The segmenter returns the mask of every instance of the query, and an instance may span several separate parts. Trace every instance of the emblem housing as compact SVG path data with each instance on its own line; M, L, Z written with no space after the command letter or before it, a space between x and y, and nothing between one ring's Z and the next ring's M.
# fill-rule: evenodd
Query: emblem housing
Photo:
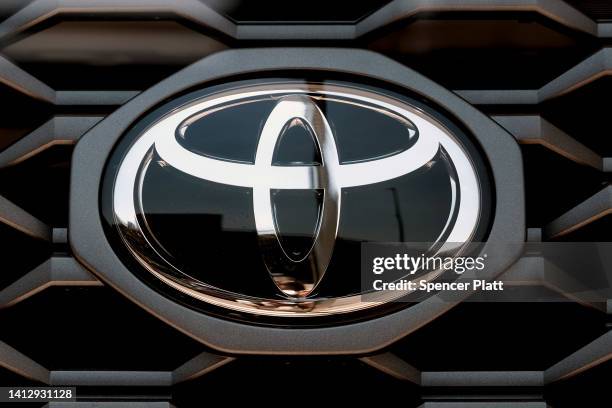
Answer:
M525 238L524 198L522 166L520 151L515 140L496 123L460 98L412 70L376 53L354 49L310 48L235 49L216 53L197 62L138 95L104 119L81 138L73 154L69 223L69 240L74 256L104 282L162 320L212 348L225 353L246 354L357 354L374 352L410 333L451 308L462 299L441 299L437 294L413 306L371 319L321 327L272 327L267 325L245 324L204 313L168 297L136 276L130 266L120 259L114 246L108 240L100 213L100 187L109 156L124 134L144 115L163 102L189 90L216 82L226 82L235 76L258 75L267 72L301 72L308 71L331 72L347 77L356 76L384 82L425 99L447 115L454 117L474 137L490 167L495 198L488 241L522 243ZM489 255L487 278L493 278L510 266L520 255L522 248L518 244L502 250L499 245L485 245L482 251Z

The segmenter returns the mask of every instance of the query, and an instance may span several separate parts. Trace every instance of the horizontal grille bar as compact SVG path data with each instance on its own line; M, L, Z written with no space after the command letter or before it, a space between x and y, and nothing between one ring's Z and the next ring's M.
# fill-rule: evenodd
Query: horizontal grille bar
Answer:
M453 0L420 0L416 1L394 0L371 15L353 25L341 24L310 24L306 25L260 24L256 26L252 24L237 24L199 0L182 0L178 2L169 2L162 0L125 0L121 2L110 0L35 0L0 24L0 39L13 36L51 17L61 14L119 14L170 13L239 40L274 39L288 39L301 40L331 38L336 39L355 39L398 20L422 13L439 12L477 12L484 11L535 12L571 29L577 30L596 37L608 37L612 35L611 24L604 22L598 23L562 0L472 0L459 3Z

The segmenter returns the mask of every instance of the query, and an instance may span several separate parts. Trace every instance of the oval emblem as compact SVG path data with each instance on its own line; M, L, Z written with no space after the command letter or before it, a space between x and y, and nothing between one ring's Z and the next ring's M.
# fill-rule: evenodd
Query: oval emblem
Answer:
M251 314L280 317L305 317L360 312L389 303L399 295L386 293L363 302L360 281L360 245L365 242L429 242L431 252L452 244L451 253L458 254L466 243L484 239L490 200L485 172L472 144L458 127L430 108L402 96L376 88L338 82L312 83L278 80L264 84L238 83L189 94L158 108L133 127L113 153L106 173L101 207L111 236L123 246L122 256L142 278L160 290L195 305ZM439 275L429 274L426 279L434 279Z

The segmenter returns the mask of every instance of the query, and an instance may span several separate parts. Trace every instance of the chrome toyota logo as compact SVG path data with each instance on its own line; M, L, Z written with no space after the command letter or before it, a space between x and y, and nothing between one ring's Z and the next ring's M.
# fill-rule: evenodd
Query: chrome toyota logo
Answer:
M381 188L381 217L387 231L398 229L400 240L410 236L422 237L413 231L406 232L405 218L414 219L414 226L426 218L436 219L421 240L433 242L431 250L458 253L463 245L472 241L481 221L482 203L481 182L473 161L462 142L441 122L423 110L401 100L375 91L337 84L274 83L266 85L243 86L198 97L159 115L130 141L118 160L112 186L112 221L122 241L141 268L164 284L198 301L237 311L277 316L312 316L351 312L380 305L393 299L379 297L364 303L354 289L342 294L342 280L351 281L360 271L347 269L343 262L350 250L338 250L344 255L336 255L336 242L398 241L395 231L386 238L380 231L360 238L351 235L347 220L352 217L358 222L375 223L376 213L357 214L355 197ZM217 245L209 234L219 231L228 234L251 233L256 237L258 251L269 282L276 288L267 287L261 274L257 284L239 284L255 279L245 270L222 272L218 262L210 257L228 249L212 250ZM403 214L411 201L422 202L421 191L406 192L405 179L431 178L431 190L440 189L437 206L444 209L442 213L430 214L426 205L415 206L424 214ZM303 232L286 234L284 224L301 223L300 206L310 200L315 204ZM184 234L211 243L202 245L200 260L197 247L190 239L188 251L175 244ZM189 230L204 219L214 219L217 225L209 231ZM381 126L366 133L357 125L360 119L367 126L380 119ZM195 224L182 227L163 218L183 220L192 217ZM223 157L234 148L250 151L242 157ZM240 258L245 240L234 242L233 254ZM176 182L152 182L156 178L163 181L169 171ZM362 145L359 158L346 152ZM292 204L282 196L292 194L298 197ZM308 160L294 159L307 150ZM288 151L289 159L281 160L283 148ZM186 197L191 204L179 203L179 197ZM172 190L184 185L174 199ZM393 220L385 214L394 206ZM251 267L256 271L258 262L254 256ZM374 151L388 143L388 151ZM227 199L235 191L241 197ZM193 189L193 193L183 193L186 188ZM299 194L312 198L300 200ZM254 125L244 130L247 122Z

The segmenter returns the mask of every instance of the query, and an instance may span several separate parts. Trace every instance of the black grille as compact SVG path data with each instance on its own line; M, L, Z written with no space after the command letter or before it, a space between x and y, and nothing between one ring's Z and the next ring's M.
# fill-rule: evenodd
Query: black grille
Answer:
M382 53L418 71L454 91L505 127L521 143L526 177L527 222L531 239L549 241L610 241L612 142L610 135L612 51L612 6L606 1L507 1L367 1L355 8L312 1L304 14L284 2L219 2L142 0L56 1L39 0L28 2L8 1L0 5L0 145L0 385L77 384L82 401L121 401L123 406L140 406L139 402L192 406L207 397L228 398L224 385L240 387L229 398L233 401L303 400L304 387L330 396L336 402L360 402L363 394L399 395L407 406L445 407L474 406L581 406L610 396L604 386L611 376L612 334L609 330L612 300L606 304L532 303L463 304L377 355L354 358L240 357L220 355L161 322L98 281L72 258L67 236L71 148L87 130L133 96L193 62L223 49L265 46L332 46L363 48Z

